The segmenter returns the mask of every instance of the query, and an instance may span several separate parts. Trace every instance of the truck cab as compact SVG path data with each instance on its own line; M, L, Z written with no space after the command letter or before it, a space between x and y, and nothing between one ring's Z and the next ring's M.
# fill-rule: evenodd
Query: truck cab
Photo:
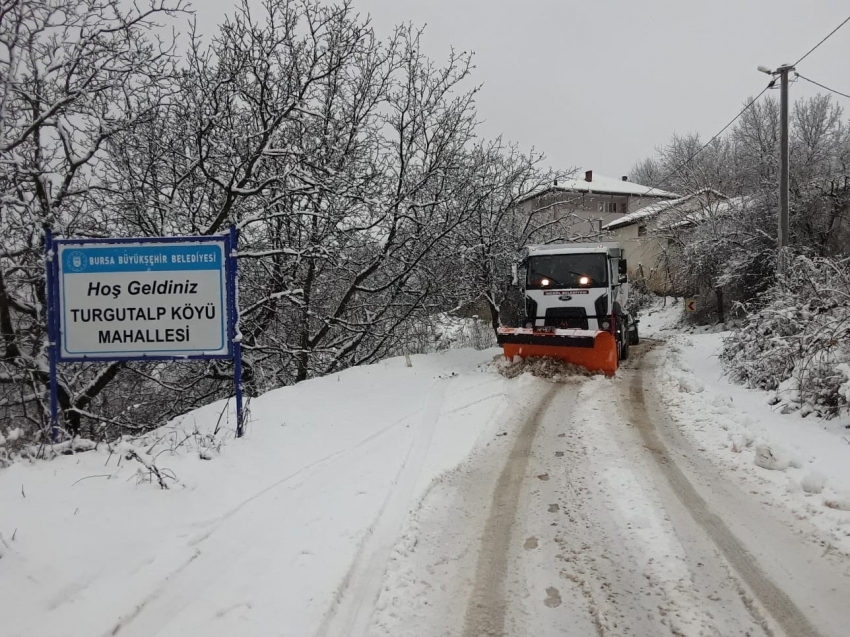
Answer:
M573 329L611 332L616 339L618 358L622 360L628 358L630 344L637 342L637 322L632 320L625 309L629 291L626 260L621 246L616 243L572 243L527 246L520 267L524 274L525 316L523 327L542 332L553 329ZM514 279L518 283L519 269Z

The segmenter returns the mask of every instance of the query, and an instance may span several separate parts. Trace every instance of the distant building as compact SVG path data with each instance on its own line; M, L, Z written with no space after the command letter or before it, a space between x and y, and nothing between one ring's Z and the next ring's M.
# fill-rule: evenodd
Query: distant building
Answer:
M518 203L520 211L527 214L534 214L551 221L561 220L560 229L569 228L569 234L575 238L598 236L603 226L647 206L663 201L679 199L680 195L629 181L626 176L619 179L602 176L586 170L583 179L571 179L554 183L527 196Z
M669 234L662 231L677 226L688 226L700 223L703 216L709 212L715 212L726 206L720 203L728 198L721 193L709 188L705 188L691 194L671 200L660 201L608 222L602 229L607 232L609 238L622 244L627 258L631 278L644 278L651 290L658 293L670 293L670 276L666 269L665 257Z

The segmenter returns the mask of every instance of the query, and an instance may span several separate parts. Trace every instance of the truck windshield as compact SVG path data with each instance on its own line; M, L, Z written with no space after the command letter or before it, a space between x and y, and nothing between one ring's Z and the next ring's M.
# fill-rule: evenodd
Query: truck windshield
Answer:
M527 281L526 289L558 289L588 287L605 287L607 283L607 260L605 254L591 253L589 254L572 254L550 255L531 257L528 262ZM582 285L580 280L583 276L589 278L589 284Z

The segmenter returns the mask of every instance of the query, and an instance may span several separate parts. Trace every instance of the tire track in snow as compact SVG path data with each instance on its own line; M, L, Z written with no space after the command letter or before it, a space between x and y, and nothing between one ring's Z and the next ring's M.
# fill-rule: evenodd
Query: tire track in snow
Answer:
M396 527L400 528L407 513L406 505L411 498L410 494L399 495L399 490L414 491L437 420L440 416L450 380L442 378L434 384L424 402L385 426L350 445L320 457L276 480L234 505L223 514L193 526L201 529L186 544L194 549L191 558L160 581L157 587L114 620L113 631L153 634L165 628L175 616L181 613L199 591L189 584L188 572L197 569L199 562L207 566L218 561L215 551L202 553L197 549L231 520L240 519L254 511L257 503L284 487L296 488L302 479L333 470L338 462L360 449L367 448L401 426L410 423L421 413L421 426L415 430L404 460L374 522L367 531L354 563L338 594L336 607L357 608L353 616L349 616L350 621L339 634L347 637L355 635L353 626L367 626L372 612L372 605L379 594L387 559L395 542L398 530L387 532L386 517L399 516ZM382 537L387 545L380 548L384 558L376 554L376 544ZM356 604L351 602L347 593L355 589L359 591ZM368 577L358 573L357 565L369 572ZM327 631L332 613L322 625ZM457 409L463 409L480 401L463 404ZM373 593L365 594L368 587Z
M322 469L336 460L372 443L411 419L421 411L420 407L407 413L381 429L361 439L353 445L335 451L311 462L275 481L251 496L243 500L222 515L201 524L206 529L188 541L187 545L194 549L190 558L162 579L158 586L154 589L130 610L119 616L108 635L113 635L132 627L139 618L149 613L150 606L159 600L166 599L165 608L158 608L154 622L156 629L147 624L145 629L154 633L165 627L172 618L181 612L191 599L188 594L178 592L182 588L187 588L181 578L200 561L209 561L209 557L204 554L204 560L196 560L203 554L197 547L207 540L231 519L254 503L282 486L303 475L309 475L312 470ZM164 596L165 591L169 591L169 596ZM191 592L198 593L197 588Z
M334 460L340 458L369 444L408 421L423 411L420 407L407 413L383 428L363 438L352 446L342 448L318 459L277 480L253 495L242 501L220 516L206 522L200 523L196 526L213 528L204 532L189 542L192 547L205 540L221 526L225 521L233 516L249 504L290 481L311 470L320 468ZM445 413L454 413L502 395L501 393L497 393L466 403ZM466 388L467 391L494 382L494 380L490 380ZM446 381L437 381L441 383L446 384ZM498 381L502 379L494 379Z
M666 478L673 491L697 523L711 539L761 604L789 637L821 637L819 633L787 594L763 573L753 556L732 532L720 516L711 510L708 504L698 492L675 462L659 436L646 404L643 367L640 358L631 366L636 370L629 388L630 406L635 424L655 464Z
M428 453L435 428L440 416L449 384L449 380L438 380L432 388L424 410L421 423L412 441L405 459L375 521L369 530L340 588L338 602L329 612L316 633L317 637L365 637L371 623L375 603L379 597L387 563L408 512L422 468Z
M130 611L124 615L118 618L112 629L104 633L103 637L112 637L117 635L152 603L162 596L164 590L164 586L160 586L154 590L139 603ZM188 567L202 554L196 550L190 557L168 575L164 578L163 582L166 583L176 577Z
M310 463L276 481L233 507L223 515L203 523L199 526L210 526L213 527L188 542L191 547L199 544L211 536L222 524L235 515L248 505L272 491L311 470L320 468L332 461L371 443L410 419L421 411L417 408L376 432L367 436L352 446L340 449Z
M496 485L489 514L480 543L480 551L476 568L474 588L471 595L464 622L463 637L504 636L507 603L504 597L505 579L507 574L510 549L519 501L529 462L531 451L541 418L548 408L560 386L553 384L546 392L537 407L524 422Z

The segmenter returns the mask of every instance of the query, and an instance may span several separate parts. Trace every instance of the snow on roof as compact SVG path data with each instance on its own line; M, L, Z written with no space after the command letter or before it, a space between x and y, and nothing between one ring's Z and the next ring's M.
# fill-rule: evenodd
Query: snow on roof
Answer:
M671 229L699 224L711 218L719 219L731 215L735 214L761 199L761 195L744 195L731 198L727 198L723 201L689 212L679 219L660 227L667 229Z
M584 177L559 181L526 196L522 201L537 197L551 191L621 195L674 199L680 197L680 195L659 189L620 179L600 175L591 171L585 171L584 175L592 177L590 182Z
M610 253L619 251L621 247L620 243L612 242L600 242L598 243L571 243L553 244L533 245L527 246L529 256L572 254L599 253Z
M712 196L718 199L726 199L727 197L721 193L711 188L705 188L688 195L671 200L659 202L639 209L605 225L602 229L611 230L620 227L631 225L641 220L657 216L663 212L669 210L675 210L682 207L686 203L700 196L705 196L707 199Z

